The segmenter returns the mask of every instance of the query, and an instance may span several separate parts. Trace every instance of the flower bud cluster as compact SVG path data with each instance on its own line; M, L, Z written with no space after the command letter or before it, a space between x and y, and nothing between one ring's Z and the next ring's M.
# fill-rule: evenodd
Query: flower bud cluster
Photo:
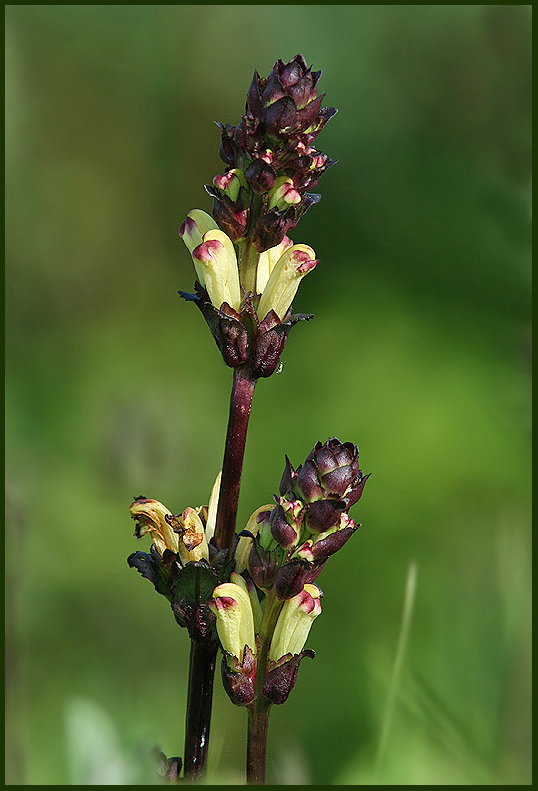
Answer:
M248 562L248 569L255 583L264 590L274 588L279 598L286 599L296 595L305 585L314 581L329 557L341 548L359 527L349 515L349 508L360 499L368 476L359 467L359 450L350 442L342 443L334 436L324 444L317 443L304 462L295 471L287 456L276 505L259 513L257 517L257 531L250 530L251 547Z
M313 72L300 54L287 63L279 59L266 79L255 72L248 92L245 110L237 126L217 124L221 130L220 158L229 166L225 174L214 179L213 186L205 187L214 200L213 215L220 227L236 242L248 234L256 250L262 252L280 243L290 229L294 227L308 208L319 201L321 196L307 192L317 184L321 175L334 162L312 145L322 128L336 112L336 108L321 108L324 94L318 96L317 85L322 71Z

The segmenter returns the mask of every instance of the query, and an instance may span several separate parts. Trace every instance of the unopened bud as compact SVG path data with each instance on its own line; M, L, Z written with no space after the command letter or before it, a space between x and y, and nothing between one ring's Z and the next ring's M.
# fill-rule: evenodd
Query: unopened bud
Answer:
M346 514L342 514L341 526L332 531L328 531L327 535L322 534L312 543L312 554L315 561L323 561L343 547L359 526Z
M271 527L271 534L278 544L284 548L289 549L297 543L299 536L299 531L287 521L285 512L281 505L277 505L271 513L270 521Z
M294 186L292 180L288 177L283 176L278 178L273 188L270 193L269 197L268 210L275 208L282 212L292 205L296 205L301 202L301 196Z
M243 237L248 223L249 215L249 208L243 204L241 188L239 189L237 201L233 201L226 192L222 192L211 185L204 185L206 191L213 199L212 214L220 229L228 235L232 242L236 242Z
M255 223L251 233L251 240L254 248L257 252L261 253L280 244L287 232L297 224L299 217L296 209L293 205L283 212L279 212L276 208L262 214Z
M215 176L213 180L213 185L226 194L234 203L238 200L240 188L248 186L247 185L244 172L238 169L233 169L222 175Z
M346 505L343 501L331 499L326 499L310 503L307 507L306 525L311 532L321 533L325 532L339 523L342 515L346 509Z
M315 464L311 459L307 458L303 466L297 470L296 480L296 484L300 494L306 502L316 501L323 497L324 491L319 482L319 478Z
M269 590L272 586L275 579L275 575L281 564L283 550L279 547L275 550L264 550L260 545L258 541L254 541L251 548L248 564L248 570L253 580L258 587L263 590Z
M299 559L292 559L279 568L276 573L274 579L274 587L277 597L284 600L292 598L302 591L312 569L309 563Z
M245 172L245 178L253 192L257 194L265 194L273 188L277 179L276 173L270 163L263 158L259 158L250 163Z

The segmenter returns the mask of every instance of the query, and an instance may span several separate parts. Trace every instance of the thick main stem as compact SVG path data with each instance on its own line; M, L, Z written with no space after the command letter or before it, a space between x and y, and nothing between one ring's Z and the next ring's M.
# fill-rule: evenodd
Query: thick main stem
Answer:
M234 369L233 382L230 404L229 419L225 447L219 500L217 512L214 540L218 549L231 548L234 540L241 477L248 425L256 379L247 363Z
M248 424L256 380L247 365L234 369L230 408L214 540L219 549L232 547L234 538L241 476ZM186 719L184 765L184 778L191 780L197 780L204 771L208 750L214 674L218 644L211 641L191 638L191 642Z
M185 734L184 771L185 779L194 780L199 778L204 771L208 750L215 665L218 644L212 641L191 639L191 644Z

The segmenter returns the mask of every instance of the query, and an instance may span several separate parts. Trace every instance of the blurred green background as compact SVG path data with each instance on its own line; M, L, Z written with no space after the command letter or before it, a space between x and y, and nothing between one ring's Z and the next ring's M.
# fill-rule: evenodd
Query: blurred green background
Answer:
M282 374L259 384L253 408L240 506L240 523L276 492L286 453L299 465L316 440L335 436L359 444L363 470L374 473L352 515L364 526L323 571L324 611L308 638L317 658L304 664L287 706L273 709L270 734L270 782L290 784L530 784L530 11L528 6L263 6L27 5L7 7L7 589L8 671L7 782L14 784L123 784L152 781L148 750L158 744L169 756L182 753L188 642L163 599L125 563L137 544L127 508L140 492L164 502L174 511L205 502L221 463L231 379L197 310L176 295L192 287L195 271L176 231L189 209L211 207L202 185L222 171L215 120L237 124L254 68L266 76L277 58L289 59L299 52L323 74L321 85L339 112L318 138L319 148L338 161L319 182L322 198L291 235L315 248L321 264L302 284L294 306L317 317L291 334ZM217 681L209 781L241 783L246 716L230 704ZM393 676L409 564L417 564L416 595L401 672Z

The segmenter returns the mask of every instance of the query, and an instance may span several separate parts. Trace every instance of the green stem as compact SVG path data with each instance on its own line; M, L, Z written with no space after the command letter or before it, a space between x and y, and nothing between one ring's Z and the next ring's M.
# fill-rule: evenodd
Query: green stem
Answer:
M263 688L267 673L268 655L275 627L284 602L277 599L274 591L270 591L267 596L260 631L260 646L257 658L257 669L255 683L255 699L248 711L247 760L246 770L248 783L255 784L264 784L269 714L271 704L263 694Z
M248 712L247 762L247 782L251 784L265 784L265 772L267 737L268 724L270 708L271 704L266 699L258 699L253 703Z
M246 293L251 292L256 296L256 290L257 268L260 255L254 248L249 239L245 238L239 242L239 259L238 263L240 282Z
M257 668L255 686L256 697L261 697L264 683L267 673L267 669L268 655L271 644L273 634L284 602L278 599L272 588L268 593L266 598L262 620L260 628L260 646L257 659Z

